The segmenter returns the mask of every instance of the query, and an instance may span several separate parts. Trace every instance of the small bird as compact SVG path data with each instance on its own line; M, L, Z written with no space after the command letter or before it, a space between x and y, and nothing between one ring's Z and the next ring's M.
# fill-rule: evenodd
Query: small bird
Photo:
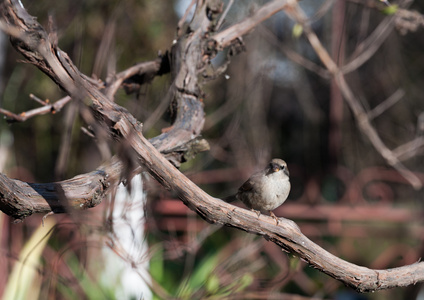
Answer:
M289 194L291 186L289 179L289 171L286 162L281 159L272 159L265 169L252 175L239 189L236 198L241 201L249 208L257 213L259 218L261 211L269 211L272 218L274 218L278 224L278 219L272 211L285 202Z

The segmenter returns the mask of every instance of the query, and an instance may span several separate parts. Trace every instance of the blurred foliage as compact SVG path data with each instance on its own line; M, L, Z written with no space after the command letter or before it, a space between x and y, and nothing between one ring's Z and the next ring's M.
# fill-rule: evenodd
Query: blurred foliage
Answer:
M231 253L228 257L224 248L229 242L223 243L222 238L223 233L215 233L208 238L202 246L199 256L192 252L185 252L182 257L175 260L170 260L166 258L166 250L161 246L155 247L155 251L150 263L150 267L152 278L164 288L167 290L171 297L179 299L225 299L230 296L234 296L238 293L243 293L253 282L253 272L239 272L244 267L235 267L231 265L239 262L229 262L232 260L240 260ZM211 241L218 239L219 243L211 247ZM184 270L183 275L175 270ZM231 275L224 273L232 271ZM155 299L161 299L157 294Z
M81 299L82 297L89 300L104 299L116 299L115 290L119 286L117 282L116 286L107 285L103 285L98 280L97 275L93 278L86 270L85 266L81 265L80 258L71 252L68 256L65 262L69 269L71 275L75 283L68 282L65 278L58 282L57 287L58 295L64 299ZM78 282L78 286L74 284Z
M177 19L169 1L109 1L105 2L91 1L64 2L44 1L40 3L23 1L26 8L45 28L49 28L48 21L49 15L53 20L59 39L59 47L69 54L74 63L83 73L105 79L108 74L121 71L137 63L156 58L159 51L163 53L170 48L175 35L175 26ZM43 182L55 180L54 170L62 134L64 130L63 117L66 113L67 107L63 111L54 115L46 115L30 119L23 123L15 123L11 125L1 122L0 129L12 130L14 137L14 158L7 167L17 166L27 169L34 175L34 181ZM29 99L31 93L42 99L57 100L65 95L49 78L32 66L19 63L20 57L8 42L6 64L3 70L3 75L6 80L4 90L0 92L0 106L16 113L36 108L39 104ZM77 117L73 130L72 147L66 177L70 177L80 173L90 171L100 165L99 154L92 140L80 131L80 127L84 125ZM146 110L154 109L158 101L166 92L166 82L161 78L149 87L143 87L138 98L119 93L117 101L134 110L134 115L142 120L150 114ZM102 42L113 24L115 32L107 49ZM98 74L92 72L101 51L106 51L105 58L97 69Z
M23 247L20 253L20 257L14 265L13 270L8 278L7 285L1 299L8 300L12 300L28 299L39 293L41 284L41 277L36 272L41 260L40 258L49 239L52 229L56 222L51 219L46 222L46 228L38 227Z

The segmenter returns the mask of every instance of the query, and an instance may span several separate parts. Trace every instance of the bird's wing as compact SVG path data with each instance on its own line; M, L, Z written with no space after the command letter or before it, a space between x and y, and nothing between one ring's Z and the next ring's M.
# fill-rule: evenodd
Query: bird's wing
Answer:
M252 177L245 182L239 189L238 191L241 192L248 192L254 189L256 184L256 182L252 175Z

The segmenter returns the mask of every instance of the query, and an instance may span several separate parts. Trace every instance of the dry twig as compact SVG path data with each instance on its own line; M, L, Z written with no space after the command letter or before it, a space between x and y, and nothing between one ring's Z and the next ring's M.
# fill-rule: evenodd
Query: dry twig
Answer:
M372 125L369 116L356 97L346 81L343 72L331 58L331 57L309 25L305 14L297 3L295 1L291 7L286 10L289 15L293 17L296 21L304 27L305 34L316 53L323 63L333 76L347 103L352 111L361 130L367 137L374 147L387 162L387 163L393 167L417 190L422 188L422 182L415 174L404 166L394 152L387 147L381 139L376 130ZM368 54L372 52L367 52Z

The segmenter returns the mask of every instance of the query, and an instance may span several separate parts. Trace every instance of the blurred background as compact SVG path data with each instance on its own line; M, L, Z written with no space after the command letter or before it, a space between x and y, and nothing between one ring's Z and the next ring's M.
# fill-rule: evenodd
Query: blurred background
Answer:
M291 176L292 190L287 202L273 212L277 215L294 220L306 236L333 254L355 264L377 269L384 269L415 263L424 255L423 190L414 190L403 177L390 167L360 131L352 114L306 39L298 33L294 22L281 11L243 38L246 51L232 58L225 75L204 84L206 120L203 135L212 148L183 164L180 169L199 186L214 197L225 197L235 193L240 185L256 170L263 168L269 159L276 157L286 160ZM136 178L140 190L132 189L132 195L124 188L93 209L66 215L49 216L50 223L41 228L41 216L33 216L18 225L2 213L0 269L11 276L0 277L0 292L15 290L24 282L11 283L16 262L25 262L24 249L41 248L38 261L29 267L36 272L27 283L43 299L161 299L165 298L200 299L210 298L249 299L424 299L424 284L361 295L261 238L238 230L208 224L145 174ZM391 98L394 104L372 120L372 124L388 147L394 149L422 135L424 130L424 102L422 98L424 67L423 3L411 1L390 2L416 12L404 18L392 19L387 28L380 30L380 25L391 17L387 7L377 0L302 0L300 4L310 18L312 28L340 66L352 61L365 49L379 48L365 63L353 67L346 79L363 106L369 111ZM84 74L103 79L140 62L152 60L169 49L176 36L176 26L191 1L106 1L91 0L65 3L52 1L33 2L23 1L26 8L46 29L50 15L58 32L59 44ZM50 182L93 170L102 163L95 142L80 130L84 124L71 103L58 113L38 116L21 123L0 122L0 170L10 177L32 182ZM18 114L40 106L28 94L55 101L66 96L50 79L34 67L23 63L5 36L0 35L0 107ZM165 97L172 82L169 75L164 75L130 96L121 89L115 101L125 107L144 124L145 134L149 138L157 135L170 124ZM222 26L226 28L248 17L267 1L234 1ZM424 161L421 147L403 163L424 182ZM65 174L55 172L65 137L69 142ZM212 60L216 69L226 61L227 50ZM31 238L46 244L36 246L28 246ZM112 200L122 201L113 211ZM123 227L129 235L120 234L119 227ZM376 38L368 38L377 30Z

